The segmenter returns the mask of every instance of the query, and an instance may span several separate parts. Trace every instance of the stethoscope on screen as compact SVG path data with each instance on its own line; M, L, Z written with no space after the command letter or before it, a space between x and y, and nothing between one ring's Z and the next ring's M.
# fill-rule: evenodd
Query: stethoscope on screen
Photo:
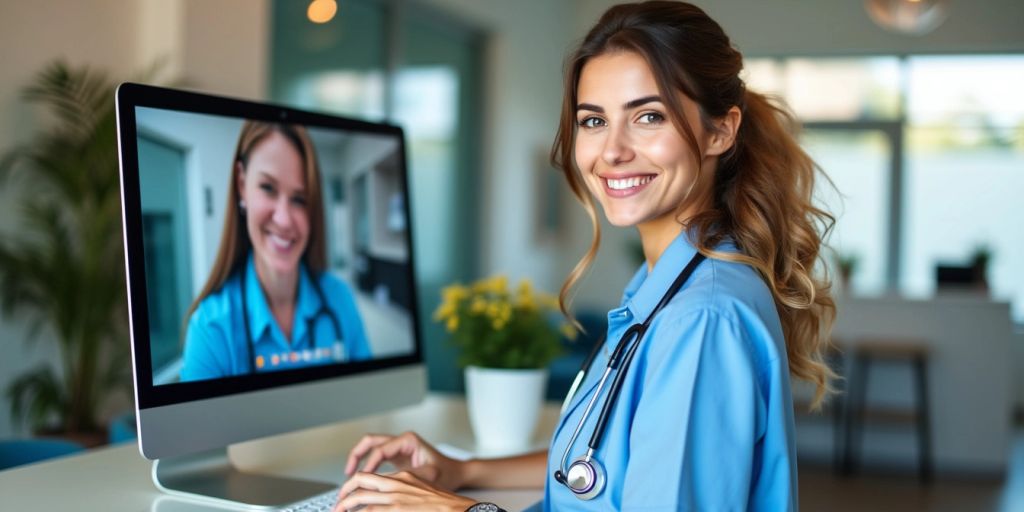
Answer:
M630 363L653 318L675 295L700 263L706 258L697 252L671 285L649 316L640 324L634 324L625 331L611 356L599 383L566 447L558 469L554 474L555 480L569 488L578 499L585 500L592 499L601 493L606 483L605 470L594 454L599 445L612 410ZM566 472L565 469L570 451L589 416L612 370L616 373L589 442L586 454L573 461ZM578 373L566 400L566 405L570 401L604 343L604 337L595 346Z
M321 305L317 312L311 317L307 319L307 330L308 334L307 348L312 349L316 347L316 326L318 321L325 316L329 319L334 329L336 342L343 343L343 337L340 323L336 315L328 308L326 298L318 280L307 270L307 274L318 297ZM246 285L247 277L244 271L241 276L241 292L243 323L246 336L248 355L249 373L255 373L256 369L255 352L255 343L250 332Z

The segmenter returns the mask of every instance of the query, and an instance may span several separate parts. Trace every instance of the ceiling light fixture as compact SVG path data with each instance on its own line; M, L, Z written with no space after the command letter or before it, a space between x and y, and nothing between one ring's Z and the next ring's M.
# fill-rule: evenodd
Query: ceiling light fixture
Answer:
M872 20L879 26L888 30L904 34L922 35L932 31L944 22L948 14L948 0L865 0L865 8Z
M335 0L313 0L308 7L307 12L308 19L314 23L321 24L329 22L335 15L337 11L337 4Z

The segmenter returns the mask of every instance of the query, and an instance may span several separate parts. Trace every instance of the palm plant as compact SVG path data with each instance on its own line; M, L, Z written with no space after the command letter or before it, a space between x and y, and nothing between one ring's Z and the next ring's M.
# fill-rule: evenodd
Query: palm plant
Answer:
M29 142L10 151L0 161L0 177L19 191L20 230L13 236L7 233L0 240L0 303L6 315L21 313L31 324L26 343L56 343L60 350L59 366L46 363L20 374L7 388L12 417L19 422L27 419L34 430L48 429L68 433L101 431L97 412L111 392L129 389L127 326L114 101L115 84L103 74L57 61L43 69L24 91L25 100L43 106L56 119L52 126L36 133Z

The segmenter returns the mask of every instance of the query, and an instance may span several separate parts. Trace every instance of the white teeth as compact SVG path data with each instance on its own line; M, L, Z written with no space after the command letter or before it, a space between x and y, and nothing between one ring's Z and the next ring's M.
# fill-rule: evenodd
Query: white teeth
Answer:
M279 236L274 234L269 234L268 238L273 245L281 249L288 249L293 245L293 241Z
M642 177L636 177L621 179L606 179L608 187L614 190L623 190L640 186L649 182L653 179L653 176L644 176Z

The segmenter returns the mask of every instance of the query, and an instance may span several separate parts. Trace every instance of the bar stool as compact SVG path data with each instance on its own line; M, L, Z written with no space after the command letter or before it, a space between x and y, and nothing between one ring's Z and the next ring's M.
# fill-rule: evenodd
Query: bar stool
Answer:
M925 340L905 338L875 338L861 340L849 347L852 365L848 388L850 392L845 403L844 455L841 463L844 475L857 472L859 455L861 448L864 421L868 419L879 421L915 424L918 447L918 471L920 482L930 484L933 475L930 418L927 366L930 349ZM869 409L865 406L870 366L879 362L900 363L909 363L915 378L915 409Z

